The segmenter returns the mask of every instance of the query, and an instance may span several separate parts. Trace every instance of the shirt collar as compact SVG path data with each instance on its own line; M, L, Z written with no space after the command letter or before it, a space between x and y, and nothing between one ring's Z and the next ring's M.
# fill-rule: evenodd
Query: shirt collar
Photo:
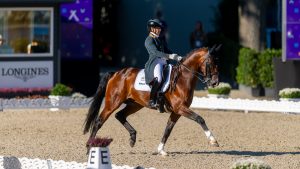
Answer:
M150 36L155 37L153 38L157 38L160 37L156 34L152 32L150 32Z

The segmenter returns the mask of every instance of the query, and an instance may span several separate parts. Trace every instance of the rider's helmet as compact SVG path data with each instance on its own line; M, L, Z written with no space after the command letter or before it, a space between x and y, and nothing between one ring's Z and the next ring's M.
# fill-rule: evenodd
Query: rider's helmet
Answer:
M161 27L159 28L163 29L163 25L160 21L159 19L150 19L147 23L147 27L148 31L150 31L150 27Z

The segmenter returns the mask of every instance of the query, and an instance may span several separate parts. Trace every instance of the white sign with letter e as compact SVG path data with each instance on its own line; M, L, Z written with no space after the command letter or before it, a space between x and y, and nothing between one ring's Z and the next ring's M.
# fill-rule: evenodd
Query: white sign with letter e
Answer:
M87 169L112 169L111 161L110 156L110 155L108 147L92 147L89 152L89 156L87 165Z

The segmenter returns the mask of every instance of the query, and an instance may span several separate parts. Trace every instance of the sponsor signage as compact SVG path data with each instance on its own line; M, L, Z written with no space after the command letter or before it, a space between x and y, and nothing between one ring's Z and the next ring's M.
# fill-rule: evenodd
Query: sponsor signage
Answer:
M283 61L290 60L300 60L300 0L283 0L283 46Z
M0 62L0 88L23 88L44 87L52 87L53 85L53 61L13 61L9 62Z

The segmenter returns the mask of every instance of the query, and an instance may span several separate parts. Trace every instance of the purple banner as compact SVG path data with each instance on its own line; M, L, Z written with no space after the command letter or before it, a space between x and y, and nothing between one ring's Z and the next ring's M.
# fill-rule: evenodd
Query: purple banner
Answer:
M61 5L61 58L69 60L88 60L92 59L93 39L93 17L92 19L93 0L77 0L73 3L69 3Z
M93 17L92 19L93 10L92 12L93 2L92 0L76 0L76 2L74 3L61 4L61 13L62 17L66 17L64 18L71 22L75 22L80 24L91 29L92 29L93 25Z
M291 60L300 59L300 0L287 0L286 9L286 34L286 58L287 60Z

